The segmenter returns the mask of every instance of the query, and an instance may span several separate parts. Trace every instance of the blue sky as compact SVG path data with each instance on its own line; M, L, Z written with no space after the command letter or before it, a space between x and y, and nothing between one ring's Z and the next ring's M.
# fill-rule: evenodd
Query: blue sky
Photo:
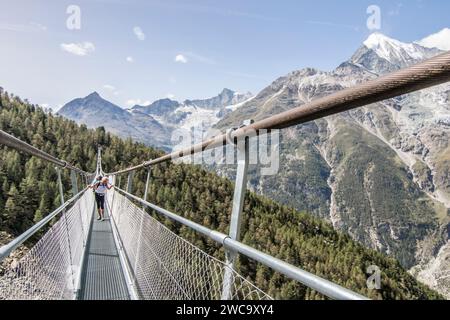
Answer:
M179 100L214 96L225 87L239 91L249 91L256 93L277 78L291 71L309 66L329 71L349 58L371 32L366 26L368 5L378 5L381 10L381 32L406 43L418 40L449 26L450 2L441 0L367 1L363 0L329 1L321 0L308 1L292 0L229 0L225 1L199 0L83 0L59 1L43 0L0 0L0 86L32 102L56 108L76 97L82 97L96 90L104 97L123 107L130 106L134 103L144 103L169 96ZM69 16L66 12L68 5L77 5L81 10L81 30L69 30L65 24Z

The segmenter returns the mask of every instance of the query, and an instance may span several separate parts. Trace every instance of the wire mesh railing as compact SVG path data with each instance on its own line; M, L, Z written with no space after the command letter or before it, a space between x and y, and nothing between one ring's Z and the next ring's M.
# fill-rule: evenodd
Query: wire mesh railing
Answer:
M80 278L81 265L90 224L94 207L94 200L93 193L85 190L81 197L62 213L60 217L32 248L19 260L11 265L8 271L0 277L0 300L47 300L74 299Z
M108 203L113 221L118 231L122 248L127 260L137 297L141 299L176 300L210 300L221 299L222 293L223 277L228 266L219 260L207 254L174 233L165 226L148 214L119 192L115 191L108 194ZM267 300L272 298L233 270L229 269L234 274L231 293L231 299L240 300Z

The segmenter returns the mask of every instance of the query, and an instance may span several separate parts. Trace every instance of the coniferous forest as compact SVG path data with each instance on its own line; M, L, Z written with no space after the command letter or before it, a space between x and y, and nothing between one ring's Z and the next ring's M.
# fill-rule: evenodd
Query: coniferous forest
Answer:
M346 235L334 230L328 222L317 219L305 212L299 212L248 191L244 207L244 217L242 229L242 241L247 244L299 267L356 291L373 299L442 299L440 295L419 283L394 259L370 249L365 248ZM144 145L110 135L101 127L94 130L50 113L11 94L2 91L0 95L0 129L40 149L89 172L94 172L98 145L103 147L103 170L110 172L159 156L163 153ZM152 168L148 200L162 207L208 227L226 233L228 228L233 192L233 183L195 165L164 163ZM56 171L53 165L0 145L0 235L17 236L60 205ZM253 261L240 257L238 264L238 271L276 299L325 299L321 295L290 280ZM210 241L175 223L162 219L175 232L213 256L224 260L224 252ZM371 264L381 268L381 290L368 290L366 283L368 276L366 270ZM146 170L139 170L134 177L134 194L142 196L145 182ZM66 199L72 197L69 170L63 170L63 181ZM126 176L121 176L121 184L125 184ZM84 183L79 179L80 187Z

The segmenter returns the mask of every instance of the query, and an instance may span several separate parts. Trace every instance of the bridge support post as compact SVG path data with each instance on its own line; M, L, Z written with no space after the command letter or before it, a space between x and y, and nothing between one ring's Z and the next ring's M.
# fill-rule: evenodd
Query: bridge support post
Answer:
M129 193L132 193L132 187L133 187L132 185L134 173L134 171L131 171L128 175L127 183L127 187L126 191Z
M234 191L232 211L230 224L229 237L234 240L240 241L240 231L243 207L247 183L247 178L249 159L249 137L244 137L237 144L237 171ZM237 255L236 251L227 250L226 252L227 266L224 271L224 274L221 300L228 300L232 299L233 293L234 274L233 273L234 266Z
M58 179L58 183L60 195L61 206L62 205L65 203L64 196L62 181L61 176L61 172L60 168L56 167L55 168L57 172Z
M100 146L98 146L97 163L97 169L96 176L100 175L104 172L102 170L101 155L102 147Z
M145 188L143 199L145 201L147 200L148 190L150 179L151 171L151 167L148 167L147 170L147 174ZM144 212L146 207L144 204L143 207Z
M140 223L138 236L137 247L135 257L135 261L133 267L132 273L136 273L138 264L139 263L139 259L141 255L140 252L142 240L143 233L144 219L146 212L146 207L144 204L142 208L144 214L141 215ZM145 202L147 199L148 191L151 173L151 167L147 167L147 174L145 188L143 199ZM137 280L136 279L135 274L133 276L133 281Z
M116 188L119 188L119 186L116 186L117 176L113 175L115 176L111 176L111 183L114 187L113 194L112 192L111 205L110 216L111 218L112 214L114 206L114 202L116 191L117 193ZM119 178L119 182L120 184L120 180Z
M72 288L74 291L74 295L76 294L75 289L76 291L75 278L74 271L73 266L74 268L72 257L72 253L70 240L69 235L70 235L69 230L69 228L66 214L66 210L62 210L62 219L64 219L66 230L67 235L68 251L70 266L69 265L71 276L72 284ZM61 176L61 169L57 167L55 167L55 168L57 172L59 189L61 202L62 206L65 203L64 196L63 188Z
M72 192L73 196L77 195L78 193L78 186L77 177L75 171L71 170L71 178Z
M117 187L120 188L121 188L121 186L122 176L118 176L117 181Z
M72 192L73 196L77 195L79 191L78 187L78 183L76 173L74 170L71 170L70 175L72 188ZM87 236L84 229L83 224L81 209L81 205L79 201L77 201L79 210L79 215L80 225L83 236L83 248L86 246L85 239ZM81 181L83 184L83 177L85 180L87 186L87 176L81 176Z

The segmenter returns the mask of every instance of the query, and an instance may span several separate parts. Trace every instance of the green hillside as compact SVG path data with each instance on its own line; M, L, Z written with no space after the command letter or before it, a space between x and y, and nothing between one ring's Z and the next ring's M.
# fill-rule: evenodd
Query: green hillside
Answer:
M441 299L439 295L418 282L403 269L397 261L380 253L365 248L342 233L334 231L331 225L304 212L297 211L252 193L248 193L245 201L243 226L242 230L243 242L335 282L375 299ZM111 171L156 157L162 153L129 140L123 140L104 132L102 128L90 130L71 121L46 113L41 109L3 92L0 96L0 129L5 131L47 152L89 171L94 171L97 146L102 145L104 150L103 159L104 171ZM233 187L231 182L197 166L166 163L153 167L149 196L150 201L211 228L226 232L229 222ZM16 236L60 204L57 190L55 169L50 165L38 159L24 155L0 145L0 230ZM288 299L324 299L320 295L252 261L241 258L238 265L239 271L275 298ZM164 220L173 230L212 255L223 259L223 250L218 249L213 243L185 228ZM367 290L365 271L369 265L376 265L381 269L382 290ZM146 173L142 170L135 175L135 194L142 196ZM70 185L69 172L63 172L64 188L70 197Z

